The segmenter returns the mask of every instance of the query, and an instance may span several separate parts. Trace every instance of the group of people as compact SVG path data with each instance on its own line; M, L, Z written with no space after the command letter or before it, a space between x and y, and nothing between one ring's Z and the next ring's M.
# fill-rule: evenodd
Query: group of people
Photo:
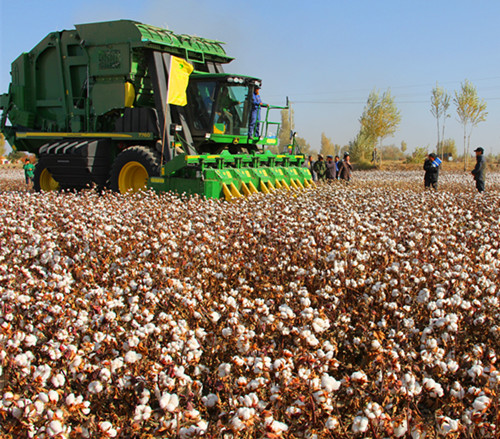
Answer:
M314 161L313 156L309 155L305 165L310 171L314 181L326 181L339 180L350 181L353 169L350 160L349 152L345 152L342 160L337 156L328 155L326 162L322 154L318 154L317 160ZM425 161L423 167L425 172L424 179L424 185L426 189L432 189L437 190L438 186L438 180L441 161L434 153L430 153ZM474 150L476 157L476 164L474 168L471 172L475 181L477 192L482 193L485 189L485 179L486 163L484 155L484 150L481 146Z
M431 189L437 190L438 186L438 180L441 161L434 153L430 153L425 161L423 167L425 171L424 178L424 185L426 189ZM476 164L474 168L471 172L474 178L477 190L480 193L484 192L485 188L485 178L486 162L484 156L484 149L481 147L477 147L474 151L476 155Z
M350 160L349 152L345 152L342 160L337 156L328 155L325 162L324 158L322 154L318 154L318 158L314 162L312 155L309 155L306 164L312 176L314 181L328 181L339 180L350 181L353 169Z

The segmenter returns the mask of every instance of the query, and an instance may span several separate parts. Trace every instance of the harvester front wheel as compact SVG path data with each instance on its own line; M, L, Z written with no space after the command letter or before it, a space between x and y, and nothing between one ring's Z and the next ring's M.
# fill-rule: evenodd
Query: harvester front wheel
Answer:
M42 191L46 192L51 191L56 191L60 189L60 184L53 177L51 173L45 164L41 160L35 165L34 176L34 189L38 192Z
M159 175L160 167L160 157L158 153L150 148L142 146L135 146L127 149L119 154L113 163L110 176L110 188L116 192L125 193L130 191L135 192L146 189L147 180L152 176Z

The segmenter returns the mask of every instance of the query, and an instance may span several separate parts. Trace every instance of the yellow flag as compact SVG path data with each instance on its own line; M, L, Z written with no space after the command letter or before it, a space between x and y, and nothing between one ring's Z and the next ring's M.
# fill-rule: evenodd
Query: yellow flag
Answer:
M167 103L181 106L185 106L187 103L186 91L189 79L189 76L193 70L193 66L183 59L171 55L170 72L168 83Z

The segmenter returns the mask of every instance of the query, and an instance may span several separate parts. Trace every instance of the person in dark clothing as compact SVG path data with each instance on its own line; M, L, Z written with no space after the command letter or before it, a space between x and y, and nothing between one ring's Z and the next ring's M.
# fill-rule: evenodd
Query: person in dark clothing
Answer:
M333 156L332 155L328 155L326 164L327 168L327 172L326 177L329 182L336 179L337 177L337 168L336 164L333 160Z
M318 159L315 163L314 162L313 169L317 176L318 181L324 181L327 177L327 167L323 157L321 154L318 154Z
M486 162L484 156L484 149L481 147L477 147L474 151L476 154L476 164L474 168L471 173L474 177L476 184L476 188L480 194L485 191L485 180Z
M426 189L432 188L436 191L438 187L439 167L439 163L436 162L436 155L432 152L425 161L423 167L425 171L424 180L424 185Z
M312 155L309 155L307 160L304 165L304 166L308 168L311 174L313 181L317 181L317 177L315 172L314 169L314 165L315 163Z
M350 157L348 152L344 153L344 159L340 162L338 173L338 178L342 180L349 181L350 181L352 173L353 168L350 162Z
M340 159L338 155L336 155L334 159L336 174L336 178L338 181L339 177L339 171L340 163L341 165Z

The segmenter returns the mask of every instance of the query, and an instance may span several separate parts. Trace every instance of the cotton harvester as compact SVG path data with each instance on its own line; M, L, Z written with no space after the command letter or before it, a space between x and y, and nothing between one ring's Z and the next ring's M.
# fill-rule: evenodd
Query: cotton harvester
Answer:
M106 22L76 25L74 30L51 33L29 52L21 54L12 64L11 74L12 78L8 93L0 95L0 107L3 111L0 123L0 129L14 149L36 154L35 190L77 189L92 186L123 192L138 190L148 186L157 191L170 191L230 199L260 191L266 192L276 187L297 188L311 185L311 174L302 165L304 158L293 143L284 154L273 154L265 149L276 145L280 124L269 120L269 111L287 109L271 105L264 110L265 117L257 121L261 135L256 137L248 130L254 90L260 86L260 79L224 73L223 66L234 58L227 56L220 42L192 36L175 34L171 31L128 20ZM187 88L178 83L188 77Z

